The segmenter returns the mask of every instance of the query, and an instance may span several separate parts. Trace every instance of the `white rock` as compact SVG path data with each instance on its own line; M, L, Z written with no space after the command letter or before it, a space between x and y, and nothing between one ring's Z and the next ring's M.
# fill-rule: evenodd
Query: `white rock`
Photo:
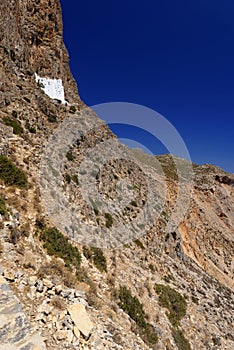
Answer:
M35 286L31 286L30 289L31 294L34 294L35 296L36 292L36 287Z
M75 290L75 294L74 292L75 297L79 297L85 299L86 298L86 294L85 291L79 290Z
M43 305L43 304L38 307L38 312L40 313L44 313L45 315L49 315L53 309L53 307L52 307L47 304Z
M53 285L53 284L50 280L46 279L43 279L43 285L47 287L48 289L52 289Z
M67 331L65 330L59 330L56 334L56 338L59 340L65 340L67 337Z
M87 313L84 305L80 304L74 304L69 306L68 311L71 317L71 318L75 325L83 335L87 338L88 338L93 328L93 325Z
M44 283L40 280L38 280L36 285L37 289L38 292L42 292L44 287L43 284Z
M76 338L79 339L80 337L80 333L79 329L75 326L74 325L73 331Z
M54 294L55 296L55 291L53 290L48 290L47 292L48 294L53 296Z
M28 282L30 286L34 286L35 285L37 280L37 276L30 276L28 280Z
M72 330L68 330L67 333L67 340L69 344L71 344L73 339L73 335L74 337Z

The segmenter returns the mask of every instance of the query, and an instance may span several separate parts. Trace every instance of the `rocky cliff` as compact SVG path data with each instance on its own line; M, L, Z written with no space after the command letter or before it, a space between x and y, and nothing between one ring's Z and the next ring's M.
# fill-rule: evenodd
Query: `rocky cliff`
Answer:
M62 33L63 28L62 23L61 7L59 1L7 1L3 0L0 5L1 15L1 20L0 24L1 34L0 40L1 44L1 89L2 94L1 96L3 101L7 96L14 99L19 93L20 85L24 91L26 87L34 86L35 78L36 74L53 78L60 77L63 81L67 97L69 96L70 101L78 99L76 84L73 79L69 69L69 58L63 42ZM14 90L10 89L10 83L12 80L17 85Z
M58 0L14 1L2 0L0 6L0 109L0 333L0 349L125 349L151 349L174 350L221 349L230 350L234 348L233 323L234 177L221 169L210 165L198 166L168 155L154 157L122 147L108 128L79 98L76 84L69 69L69 58L63 43L61 7ZM50 93L57 89L64 88L65 100L60 100ZM91 166L95 160L101 169L93 171ZM101 195L99 201L94 200L96 187ZM178 226L169 225L172 215ZM49 85L54 87L46 90L43 82ZM192 171L192 182L186 175ZM178 163L183 175L178 175ZM104 206L111 201L112 207ZM36 81L36 75L43 79ZM111 160L106 158L113 153Z

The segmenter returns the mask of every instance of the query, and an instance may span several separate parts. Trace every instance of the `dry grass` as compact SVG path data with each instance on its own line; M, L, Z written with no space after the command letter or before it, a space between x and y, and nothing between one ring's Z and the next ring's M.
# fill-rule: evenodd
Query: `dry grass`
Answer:
M50 303L53 306L57 309L61 310L65 310L66 308L66 304L63 298L62 298L58 296L54 296Z
M56 259L52 259L52 260L49 264L43 265L40 268L38 272L38 278L48 278L48 276L54 277L58 278L61 282L62 283L69 288L77 288L78 282L77 278L73 272L69 269L65 267L63 263L60 260Z

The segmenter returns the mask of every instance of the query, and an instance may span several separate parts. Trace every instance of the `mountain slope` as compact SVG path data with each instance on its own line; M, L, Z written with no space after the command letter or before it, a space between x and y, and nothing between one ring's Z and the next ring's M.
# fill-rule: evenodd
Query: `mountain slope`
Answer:
M120 145L108 127L80 100L75 82L69 70L69 58L62 40L62 21L60 4L58 0L12 1L2 0L0 6L0 75L0 267L2 292L6 281L20 302L28 325L25 333L36 332L42 334L36 348L44 349L43 341L48 349L168 349L233 349L233 270L234 176L226 173L221 169L210 165L198 166L168 155L153 157ZM57 88L57 81L61 79L65 94L65 102L51 97L45 93L45 86L36 81L36 74ZM23 344L18 344L16 339L7 337L2 320L0 326L0 348L23 349ZM16 335L25 329L19 321L14 326ZM103 204L94 200L96 194L94 187L98 189ZM11 311L7 308L1 308L0 320ZM94 161L103 166L92 174ZM5 303L5 294L0 292L0 305ZM73 224L73 217L78 217L80 226Z

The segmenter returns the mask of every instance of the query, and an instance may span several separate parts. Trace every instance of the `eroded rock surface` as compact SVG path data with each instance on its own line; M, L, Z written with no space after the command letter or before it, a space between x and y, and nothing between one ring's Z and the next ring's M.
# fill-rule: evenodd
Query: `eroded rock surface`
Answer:
M0 275L0 338L1 342L0 349L3 350L12 350L17 349L21 350L25 349L34 350L46 350L46 347L42 338L39 333L35 332L31 326L29 321L23 311L22 307L18 298L14 294L10 288L6 280Z
M187 180L186 173L189 164L183 160L177 160L185 171L180 189L173 158L167 155L154 157L135 151L133 155L137 161L111 158L96 174L92 175L92 161L87 169L94 178L94 184L106 201L113 201L115 206L124 199L123 211L103 212L100 203L84 200L78 170L87 154L100 144L112 145L111 154L115 155L120 144L107 126L89 109L83 120L80 113L85 107L79 96L68 65L69 58L62 39L62 20L59 0L1 0L0 8L0 160L10 168L12 179L0 171L0 272L3 276L0 281L0 349L25 349L74 350L86 349L159 350L185 349L200 350L230 350L234 349L233 326L233 299L234 175L225 173L222 169L209 165L198 166L191 164L194 174L194 183ZM110 249L84 246L79 239L80 233L74 235L69 231L62 232L69 241L61 240L56 247L56 240L46 238L45 232L59 236L54 228L55 224L46 210L41 197L39 170L46 142L54 131L74 116L78 122L74 130L79 134L63 156L60 183L68 207L76 202L76 215L82 222L99 228L102 234L101 240L105 240L110 228L133 223L142 208L148 208L148 180L150 176L156 195L152 198L154 209L159 212L148 225L141 225L142 235L128 241L117 249ZM35 79L35 73L46 79L62 79L67 105L49 97ZM177 227L168 232L168 225L180 192L192 194L187 210ZM169 291L174 290L186 306L178 322L175 309L179 313L181 305L174 302L171 316L167 308L168 300L163 302L156 290L163 285ZM19 175L23 171L27 180L25 186L21 186ZM182 197L176 215L183 211L185 204ZM120 301L121 286L125 292L125 303ZM52 187L51 193L56 197L58 193ZM126 238L126 231L122 229L121 237ZM68 139L64 131L64 143ZM118 186L125 181L125 187ZM62 220L58 214L58 224ZM100 152L100 159L105 154Z

